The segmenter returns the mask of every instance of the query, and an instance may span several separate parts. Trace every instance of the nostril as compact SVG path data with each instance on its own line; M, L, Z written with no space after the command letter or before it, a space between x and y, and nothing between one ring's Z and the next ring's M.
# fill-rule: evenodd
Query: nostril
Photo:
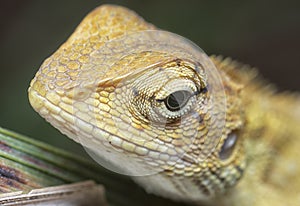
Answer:
M221 160L225 160L229 158L232 154L234 150L236 143L238 139L238 136L236 131L232 131L227 137L224 142L222 146L220 153L219 151L219 156Z

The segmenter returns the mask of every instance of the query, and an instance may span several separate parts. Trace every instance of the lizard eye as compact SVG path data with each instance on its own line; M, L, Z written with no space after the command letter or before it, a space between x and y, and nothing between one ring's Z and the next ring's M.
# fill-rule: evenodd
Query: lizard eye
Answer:
M162 88L157 94L155 99L152 103L152 112L149 113L152 120L154 120L158 122L162 122L166 120L166 119L170 120L174 120L188 113L190 110L196 103L198 91L196 84L193 81L184 79L177 80L171 81Z
M223 144L221 150L219 154L219 156L221 160L225 160L229 158L233 152L238 139L238 136L236 132L231 132L226 139Z
M185 106L188 102L190 98L193 94L190 92L185 90L181 90L171 93L166 99L165 97L164 103L166 107L169 111L178 111Z

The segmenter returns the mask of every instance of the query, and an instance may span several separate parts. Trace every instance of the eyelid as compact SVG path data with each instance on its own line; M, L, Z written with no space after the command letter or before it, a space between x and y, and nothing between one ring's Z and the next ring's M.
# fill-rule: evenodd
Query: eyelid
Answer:
M165 86L161 88L161 90L157 92L155 96L155 100L158 102L161 102L165 100L168 96L177 91L184 90L189 92L192 94L193 94L198 92L198 88L196 84L192 80L188 79L179 79L181 80L176 79L175 80L168 82Z
M201 93L201 92L202 91L198 90L192 93L190 93L191 95L190 94L189 99L192 97L197 95ZM165 101L169 96L169 95L167 96L163 99L156 99L156 101L160 103ZM174 92L181 91L188 91L186 90L178 90ZM170 93L171 96L172 93Z

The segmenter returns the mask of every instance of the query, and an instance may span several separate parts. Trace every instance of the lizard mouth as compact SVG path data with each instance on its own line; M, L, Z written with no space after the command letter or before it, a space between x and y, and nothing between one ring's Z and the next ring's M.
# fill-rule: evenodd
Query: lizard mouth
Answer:
M30 103L35 110L52 125L61 132L82 145L90 156L97 162L108 169L117 173L133 176L141 176L153 174L163 171L159 164L149 160L154 158L158 158L158 153L154 151L154 147L159 147L159 144L152 143L153 150L150 150L133 143L117 135L111 130L109 128L103 129L93 125L83 118L73 115L73 111L70 111L71 108L63 107L64 103L55 104L52 99L47 99L51 96L55 96L55 94L43 96L43 94L35 90L34 81L28 91Z
M29 99L32 106L37 112L62 133L84 146L89 155L101 165L115 172L132 176L141 176L153 174L160 172L164 170L168 170L167 166L163 167L161 166L168 160L174 164L179 161L184 161L194 163L193 157L182 153L178 155L178 152L169 150L166 146L163 146L161 140L147 141L143 144L138 144L125 138L120 136L115 132L116 128L111 127L101 128L91 124L88 120L78 116L73 116L74 108L68 107L64 107L65 103L62 102L54 103L54 99L49 99L56 95L48 93L45 97L42 93L35 90L34 82L32 85L29 89Z

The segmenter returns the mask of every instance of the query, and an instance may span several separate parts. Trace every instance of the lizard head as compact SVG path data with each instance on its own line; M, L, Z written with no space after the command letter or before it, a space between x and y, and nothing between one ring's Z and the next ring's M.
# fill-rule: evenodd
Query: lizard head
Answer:
M227 74L215 67L214 63L201 49L182 37L168 32L157 30L126 9L107 5L96 10L86 17L71 38L49 58L45 61L31 83L29 90L29 99L33 108L64 134L85 146L94 158L115 171L132 175L147 175L159 173L163 175L196 182L203 194L215 194L235 184L240 177L245 166L239 132L243 125L242 110L239 97L240 86L232 82Z

